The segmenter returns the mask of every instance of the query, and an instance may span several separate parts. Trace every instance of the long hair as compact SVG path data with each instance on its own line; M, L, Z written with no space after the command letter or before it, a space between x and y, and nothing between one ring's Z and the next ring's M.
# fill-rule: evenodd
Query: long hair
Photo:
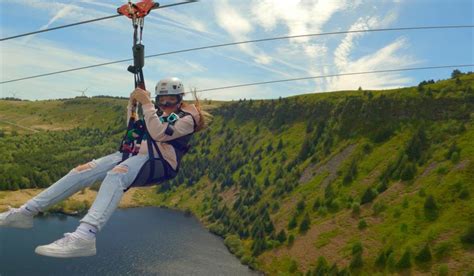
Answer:
M199 121L195 129L195 132L198 132L207 128L212 120L212 115L204 109L201 105L198 96L197 98L196 90L193 90L192 95L193 93L194 100L194 104L199 114ZM183 102L182 103L182 107L185 107L190 104Z

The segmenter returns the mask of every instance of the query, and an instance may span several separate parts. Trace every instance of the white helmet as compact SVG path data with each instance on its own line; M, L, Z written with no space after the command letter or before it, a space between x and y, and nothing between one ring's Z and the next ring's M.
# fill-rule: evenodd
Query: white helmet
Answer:
M157 84L155 88L155 95L157 96L172 95L180 96L180 97L184 96L184 86L180 79L175 77L171 77L173 78L167 78L160 80Z

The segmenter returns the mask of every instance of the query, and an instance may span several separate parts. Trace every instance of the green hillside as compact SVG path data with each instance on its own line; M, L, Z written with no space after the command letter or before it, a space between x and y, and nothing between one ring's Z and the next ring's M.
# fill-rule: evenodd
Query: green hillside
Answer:
M178 208L194 214L213 232L225 238L226 245L244 263L272 275L366 275L399 273L408 274L472 275L474 271L474 95L474 73L448 80L424 82L417 87L380 91L351 91L305 95L272 100L247 100L225 103L212 110L214 121L209 129L195 136L191 152L186 156L180 173L176 179L157 187L157 192L148 196L145 204ZM0 144L4 150L0 153L0 189L13 189L46 186L78 163L116 150L125 122L125 100L93 98L64 101L30 102L0 101L0 120L19 123L30 128L49 124L49 130L13 129L11 124L1 124Z

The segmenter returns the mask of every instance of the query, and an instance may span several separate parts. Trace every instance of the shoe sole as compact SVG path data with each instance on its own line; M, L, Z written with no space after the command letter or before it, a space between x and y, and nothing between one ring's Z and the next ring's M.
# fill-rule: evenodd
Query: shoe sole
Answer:
M96 255L96 248L87 250L82 250L69 253L66 253L49 250L40 246L35 249L36 254L50 257L63 258L84 257L92 256Z

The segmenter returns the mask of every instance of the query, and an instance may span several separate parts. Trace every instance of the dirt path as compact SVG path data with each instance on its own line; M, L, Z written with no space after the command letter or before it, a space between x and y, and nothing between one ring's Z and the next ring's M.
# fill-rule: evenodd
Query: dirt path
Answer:
M309 181L314 177L319 174L325 171L329 171L329 175L322 181L321 186L324 188L330 183L337 177L337 172L341 164L346 160L348 156L350 156L355 149L357 145L353 144L348 146L343 150L330 158L330 160L322 165L318 163L319 164L313 164L307 167L304 171L299 181L301 183L305 183Z

